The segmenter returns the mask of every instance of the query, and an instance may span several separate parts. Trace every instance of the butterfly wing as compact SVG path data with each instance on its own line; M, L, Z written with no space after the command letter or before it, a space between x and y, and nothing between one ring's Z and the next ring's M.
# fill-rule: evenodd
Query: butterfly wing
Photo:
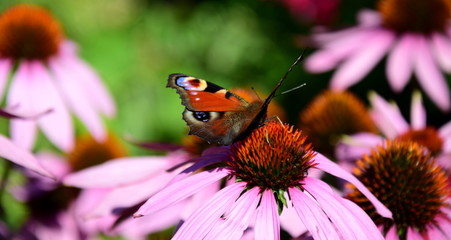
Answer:
M241 111L247 107L248 103L243 99L237 95L219 86L201 79L182 74L171 74L169 77L167 87L175 88L182 99L182 104L188 109L192 111Z
M183 118L187 123L190 128L190 133L198 136L209 142L214 142L223 145L227 145L233 142L248 126L258 112L259 106L263 103L260 101L249 103L239 96L219 86L201 79L186 75L180 74L170 74L167 87L175 88L182 99L182 103L186 108L183 114Z

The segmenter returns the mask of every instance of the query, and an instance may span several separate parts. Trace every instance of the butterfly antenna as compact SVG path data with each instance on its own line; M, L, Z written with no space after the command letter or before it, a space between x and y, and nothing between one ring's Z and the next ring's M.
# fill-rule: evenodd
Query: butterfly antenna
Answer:
M300 85L291 89L287 90L283 92L278 95L275 96L277 96L285 94L293 91L303 87L306 86L306 83L304 83Z
M302 60L303 60L305 51L304 49L301 54L291 66L288 70L280 80L276 86L268 97L265 101L264 105L270 104L269 103L275 95L276 92L278 88L282 85L283 81L287 78L288 75L298 63Z
M257 92L254 87L251 87L252 90L259 100L262 100Z

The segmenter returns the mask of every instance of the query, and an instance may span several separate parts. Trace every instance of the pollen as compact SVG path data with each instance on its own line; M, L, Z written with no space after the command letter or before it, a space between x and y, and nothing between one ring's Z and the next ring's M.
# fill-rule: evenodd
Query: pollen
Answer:
M278 121L270 121L265 125L253 131L249 137L232 145L231 161L227 161L227 165L232 169L232 173L238 180L247 182L249 188L254 187L258 187L263 190L268 189L275 191L285 191L290 187L294 186L299 187L302 180L307 176L309 168L315 166L313 159L315 153L311 150L311 146L306 142L306 138L300 130L295 130L291 125L283 124Z
M48 58L57 54L63 35L60 25L47 10L41 7L30 4L19 4L4 11L0 16L0 56L3 58L9 58L15 60L27 59L30 60L47 60Z
M77 141L75 147L69 155L68 159L73 171L77 171L83 169L106 162L106 161L126 156L127 152L125 148L119 140L115 136L110 133L107 139L103 142L98 142L89 135L81 136Z
M365 155L362 159L357 162L354 173L363 184L386 206L390 209L393 214L393 220L380 217L376 212L373 206L356 188L351 185L346 186L352 190L347 197L351 200L355 202L367 212L377 225L382 226L386 232L394 225L396 226L400 239L405 239L408 229L412 228L421 233L425 231L427 227L436 223L435 218L442 213L441 208L447 205L446 200L450 193L447 183L447 178L446 174L441 167L437 165L427 148L413 142L390 140L372 150L371 155Z
M378 8L382 15L383 21L386 27L388 27L398 32L414 32L427 34L438 31L442 33L445 29L451 16L451 1L447 0L382 0L378 2Z
M377 129L362 101L357 97L351 93L346 91L342 92L324 91L314 99L300 114L298 127L304 131L312 143L314 149L319 152L332 156L337 142L343 135L351 134L359 132L369 132L376 133Z

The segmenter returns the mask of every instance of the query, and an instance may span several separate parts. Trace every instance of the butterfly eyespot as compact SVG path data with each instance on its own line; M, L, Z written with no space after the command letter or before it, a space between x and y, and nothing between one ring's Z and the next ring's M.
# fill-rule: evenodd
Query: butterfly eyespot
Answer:
M210 116L209 112L200 111L197 111L193 112L193 115L195 119L203 122L208 122L210 120Z

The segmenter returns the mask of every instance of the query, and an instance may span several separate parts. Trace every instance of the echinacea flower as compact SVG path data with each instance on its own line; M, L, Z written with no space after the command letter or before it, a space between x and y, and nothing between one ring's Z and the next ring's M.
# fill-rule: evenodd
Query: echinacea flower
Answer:
M0 16L0 96L4 94L10 74L11 76L10 86L7 92L7 105L19 115L31 115L50 110L52 111L36 120L12 119L11 124L11 139L25 149L33 148L37 124L51 142L64 151L68 151L73 147L74 137L72 119L69 112L74 113L86 126L92 135L99 141L107 137L99 114L114 115L115 109L113 101L97 75L90 67L77 56L77 50L74 44L65 38L59 24L48 11L38 6L29 4L18 4L4 11Z
M451 36L450 32L451 2L447 0L379 0L378 5L378 11L364 10L360 12L359 25L337 32L316 34L311 38L321 49L305 60L306 69L311 72L323 72L337 68L331 79L330 87L335 90L343 90L361 81L368 72L387 54L386 73L391 88L396 92L401 92L414 74L419 84L432 101L443 111L450 110L451 104L449 87L445 78L440 71L451 72Z
M351 92L345 91L334 92L327 89L314 98L299 115L299 119L298 128L302 130L309 138L315 150L327 156L333 156L336 143L340 139L343 134L351 134L361 132L369 132L376 133L377 129L367 109L361 100Z
M55 154L47 152L42 152L35 154L39 161L45 168L55 176L55 179L50 180L29 172L24 171L27 181L24 187L18 187L12 191L15 197L21 201L26 203L30 215L18 233L19 239L30 239L32 236L38 239L87 239L95 236L103 230L104 226L114 221L114 219L107 219L110 221L97 222L93 223L84 221L81 215L85 206L92 202L85 202L86 198L81 194L79 189L63 185L62 180L72 172L86 168L96 164L100 164L111 159L119 158L125 154L125 149L112 134L108 134L104 142L98 142L88 135L77 139L74 149L65 157L59 156Z
M379 231L366 214L354 204L335 194L329 186L320 180L308 176L309 169L315 167L350 181L369 197L375 206L384 217L391 217L391 213L352 176L323 156L312 151L299 130L276 121L272 121L253 131L249 137L232 145L229 159L219 162L213 155L209 158L205 154L205 162L216 163L216 167L211 167L205 171L193 173L200 168L192 166L180 174L163 189L150 198L133 216L137 217L150 216L187 198L213 183L229 178L236 180L211 196L203 206L199 207L188 217L175 234L173 239L239 239L248 227L252 225L255 239L280 239L279 213L285 209L287 204L292 204L297 212L302 222L315 239L383 239Z
M451 208L449 199L451 192L447 182L448 177L443 169L437 165L434 158L428 150L424 147L412 142L395 140L388 140L372 150L371 154L365 156L357 162L354 173L363 184L390 209L393 214L393 219L380 218L370 203L354 186L349 186L352 191L348 194L347 198L353 201L363 208L381 229L387 240L408 239L451 239Z
M181 202L152 217L150 221L143 219L136 220L131 218L131 208L135 210L146 200L161 189L181 171L180 167L196 162L196 157L203 159L200 155L207 146L205 142L194 136L190 136L184 145L178 145L159 143L137 143L141 146L158 150L169 150L168 154L161 156L148 156L112 158L107 162L79 170L66 175L63 180L65 185L77 187L82 190L80 197L77 202L79 217L90 226L99 221L103 232L109 235L120 235L132 239L141 238L148 234L161 231L178 224L190 210L188 209L203 203L205 197L218 190L219 184L212 185L189 200ZM206 149L206 153L226 156L222 147ZM91 155L92 150L82 154L79 151L77 159L87 159L86 155Z
M390 104L377 94L373 92L370 95L370 100L372 107L372 117L378 128L384 136L380 136L376 134L364 132L345 137L337 146L336 151L336 155L339 160L346 161L351 161L359 159L364 154L370 153L371 149L385 140L383 139L397 139L405 141L412 141L424 146L437 158L437 162L449 170L451 170L451 120L438 129L432 126L427 126L426 111L423 105L421 95L418 91L413 93L410 113L410 124L405 120L400 110L396 104Z

